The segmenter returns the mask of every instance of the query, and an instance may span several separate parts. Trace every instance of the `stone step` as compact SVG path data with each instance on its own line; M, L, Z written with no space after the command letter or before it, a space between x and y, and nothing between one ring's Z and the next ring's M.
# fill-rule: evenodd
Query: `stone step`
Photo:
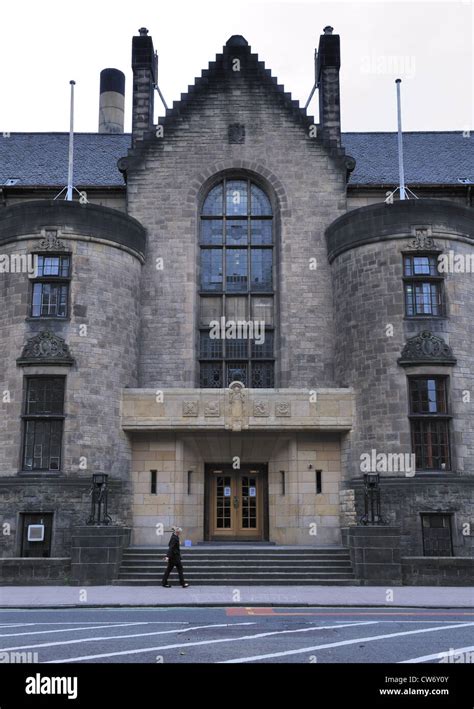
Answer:
M186 564L185 569L189 569L189 571L199 571L203 573L217 571L227 572L252 570L252 573L258 573L259 570L265 571L269 571L273 570L288 573L304 571L344 571L353 569L350 564L334 564L295 566L286 566L270 565L250 567L244 564L239 566L228 564L216 564L215 566ZM140 564L122 564L119 570L127 573L145 571L150 571L153 569L166 569L166 564L161 565L153 564L146 565Z
M181 548L186 578L194 585L286 585L355 584L350 557L347 549L340 547L252 547L240 546L232 548L225 547L211 548ZM124 551L118 583L156 585L160 583L165 567L164 557L169 547L130 547Z
M269 585L276 586L317 586L332 585L336 586L341 585L359 585L358 581L350 577L334 579L322 578L324 579L310 580L301 578L297 579L277 578L272 578L271 581L252 578L234 579L226 579L225 583L221 580L205 579L207 580L193 580L194 585L199 586L227 586L233 584L238 584L248 586L265 586ZM117 585L152 586L161 586L161 580L129 579L120 579L114 583ZM179 587L178 583L174 581L171 586Z

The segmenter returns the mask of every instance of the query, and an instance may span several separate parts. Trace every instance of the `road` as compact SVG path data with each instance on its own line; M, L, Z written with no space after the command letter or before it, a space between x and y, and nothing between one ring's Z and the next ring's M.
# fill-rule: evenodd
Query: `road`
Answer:
M474 662L474 609L366 608L293 608L263 607L247 608L235 607L192 607L65 609L9 609L0 611L0 662L26 661L44 663L366 663L416 663L439 664L441 653L452 653L444 659L452 663Z

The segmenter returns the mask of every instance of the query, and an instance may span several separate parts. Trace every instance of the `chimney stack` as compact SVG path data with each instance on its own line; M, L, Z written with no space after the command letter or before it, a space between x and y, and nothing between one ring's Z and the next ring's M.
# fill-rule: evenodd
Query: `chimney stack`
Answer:
M324 34L320 36L317 58L317 79L319 87L319 120L324 138L339 146L341 145L340 97L339 75L340 63L340 36L332 34L333 28L328 26L323 29Z
M132 116L132 134L133 144L142 139L146 133L153 129L155 84L157 80L157 57L154 51L153 42L146 28L142 27L139 31L139 36L134 36L132 40L133 99Z
M101 71L100 78L99 130L99 133L116 134L124 132L124 113L125 91L125 75L119 70L112 68L107 68Z

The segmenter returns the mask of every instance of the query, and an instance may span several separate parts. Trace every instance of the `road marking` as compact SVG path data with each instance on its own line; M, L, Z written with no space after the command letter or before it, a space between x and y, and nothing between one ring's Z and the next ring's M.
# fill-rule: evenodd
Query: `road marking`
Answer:
M176 629L134 634L114 636L103 636L53 642L49 643L31 644L14 647L0 648L0 652L14 650L20 650L30 648L51 647L55 646L107 640L138 638L149 636L169 634L175 633L179 634L194 630L218 628L224 627L227 628L236 625L252 625L255 623L249 622L244 623L224 624L217 624L192 627L181 629Z
M362 642L371 642L384 639L439 631L440 630L444 631L450 629L464 628L470 626L474 626L474 622L470 623L465 623L448 626L444 626L433 628L426 628L408 631L352 639L315 646L298 649L241 658L236 658L231 660L221 661L222 664L238 663L243 662L249 662L276 657L281 657L311 652L318 650L355 644Z
M100 621L97 620L93 621L73 621L51 622L17 623L19 624L11 623L0 625L0 628L11 628L19 626L31 626L54 625L70 625L93 624L99 622L104 623L104 627L116 625L116 621ZM136 624L185 624L190 621L156 621L148 620L146 621L137 621ZM135 624L133 620L128 624Z
M0 638L9 637L18 637L28 635L53 633L70 632L95 629L100 629L116 627L124 627L140 625L147 625L147 622L129 622L127 623L116 623L112 625L107 624L107 625L68 628L48 630L42 630L17 633L0 634Z
M419 612L415 611L397 611L396 609L385 611L373 611L369 610L353 611L333 611L329 608L325 611L281 611L272 607L257 607L253 608L235 607L229 607L225 609L228 616L256 615L259 616L319 616L351 616L355 617L374 616L409 616L422 617L426 616L435 617L441 616L445 617L450 616L474 616L474 612L454 611L449 611L445 612L441 611L423 611Z
M399 661L398 664L411 663L417 663L426 662L435 659L441 660L442 658L446 658L455 654L465 653L474 651L474 645L468 647L453 649L446 651L429 655L427 655L407 660ZM453 664L448 662L446 660L446 664Z
M62 663L118 656L151 652L158 650L173 649L178 648L234 642L245 640L252 640L277 635L300 632L307 632L316 630L331 629L356 626L377 624L377 621L351 623L346 625L312 627L308 628L261 633L254 635L243 636L236 638L225 638L200 641L147 648L142 648L95 655L46 661L46 664ZM255 624L253 623L241 623L244 624Z

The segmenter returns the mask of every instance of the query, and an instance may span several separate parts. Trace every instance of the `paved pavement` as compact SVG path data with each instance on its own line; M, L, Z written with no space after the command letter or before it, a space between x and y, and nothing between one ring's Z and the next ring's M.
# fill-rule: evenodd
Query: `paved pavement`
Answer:
M336 663L399 663L436 665L443 676L454 663L472 663L474 659L474 609L422 610L367 608L317 608L234 607L205 608L106 608L7 610L0 611L0 660L11 663L137 663L146 664L217 663L221 664L290 663L309 664ZM430 685L420 680L419 687L428 691ZM427 670L425 674L428 681L434 672Z
M474 606L474 587L361 587L301 586L297 587L259 586L248 587L228 586L206 586L183 588L175 583L172 588L167 589L160 586L88 586L82 587L60 586L5 586L0 588L0 608L114 607L119 606L131 607L178 606L230 606L234 605L271 606L372 606L441 608L461 608Z

